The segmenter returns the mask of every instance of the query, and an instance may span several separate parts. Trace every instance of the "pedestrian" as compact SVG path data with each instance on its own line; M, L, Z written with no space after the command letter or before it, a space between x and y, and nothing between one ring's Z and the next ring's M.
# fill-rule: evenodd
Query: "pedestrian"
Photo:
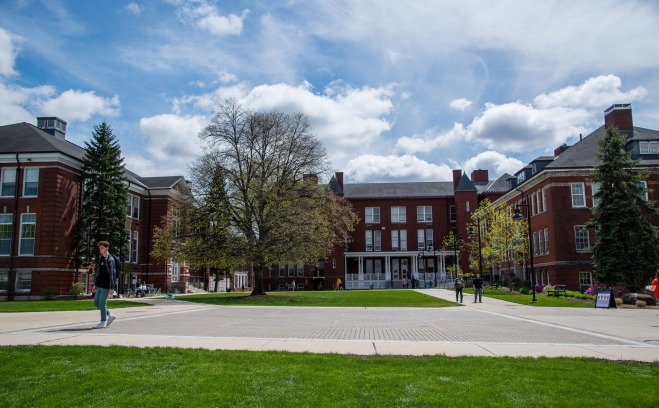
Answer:
M408 280L404 279L402 281L402 287L404 290L407 286L407 281Z
M479 274L476 274L474 280L473 278L474 296L474 303L478 302L482 303L483 282Z
M337 279L336 290L343 290L342 284L342 280L339 278Z
M133 276L131 282L131 284L133 291L136 291L137 287L137 280L135 276Z
M292 287L292 291L295 291L296 289L296 284L294 280L293 280L291 285Z
M657 304L659 304L659 271L657 271L653 280L651 284L654 287L655 297L657 301Z
M95 290L94 303L95 307L99 309L101 320L94 328L99 329L107 327L115 320L116 316L107 309L107 302L108 296L112 296L116 287L116 268L115 263L112 257L109 253L109 243L106 241L101 241L98 243L100 256L96 265L94 286Z
M463 303L463 290L464 282L462 276L458 276L455 281L454 284L455 291L456 295L456 302L458 302L458 298L460 303Z

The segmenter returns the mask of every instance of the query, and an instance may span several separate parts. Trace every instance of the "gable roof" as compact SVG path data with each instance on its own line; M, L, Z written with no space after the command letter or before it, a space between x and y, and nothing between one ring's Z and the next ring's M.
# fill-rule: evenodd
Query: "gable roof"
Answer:
M441 196L453 196L453 183L449 181L445 182L412 182L390 183L378 183L344 184L344 196L349 199L368 198L431 198Z
M464 171L455 189L455 192L469 192L478 191L475 185L466 174Z

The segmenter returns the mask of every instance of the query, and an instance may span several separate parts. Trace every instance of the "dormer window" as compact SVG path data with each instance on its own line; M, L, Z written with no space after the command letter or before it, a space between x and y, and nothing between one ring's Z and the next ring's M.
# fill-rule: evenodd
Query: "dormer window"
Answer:
M525 179L525 174L524 172L520 172L517 176L518 184L523 182Z
M640 154L659 154L659 141L647 141L643 142L639 142L640 150Z

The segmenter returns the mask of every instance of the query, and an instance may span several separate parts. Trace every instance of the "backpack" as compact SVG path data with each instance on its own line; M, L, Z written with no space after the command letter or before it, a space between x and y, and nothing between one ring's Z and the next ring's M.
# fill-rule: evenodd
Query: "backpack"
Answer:
M114 255L111 255L113 258L115 265L116 276L117 280L119 280L121 276L122 272L121 271L121 263L118 256Z
M455 282L455 286L457 289L461 289L463 286L463 280L461 278L457 278Z

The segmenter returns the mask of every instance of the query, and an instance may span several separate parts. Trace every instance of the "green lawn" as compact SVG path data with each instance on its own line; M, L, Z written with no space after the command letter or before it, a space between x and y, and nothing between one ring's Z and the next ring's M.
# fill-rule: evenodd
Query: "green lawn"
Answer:
M509 292L507 288L501 289L485 288L483 298L489 297L519 304L540 307L565 307L590 308L594 308L594 301L588 301L572 298L547 296L546 293L536 293L536 303L532 303L532 294L525 295ZM464 301L473 301L473 288L464 289Z
M439 307L456 306L456 303L443 300L411 290L361 290L357 291L319 291L285 292L270 292L265 296L250 296L248 292L212 294L189 295L176 297L180 300L218 305L278 306L311 306L334 307Z
M6 301L0 302L0 313L15 312L39 312L62 311L76 311L95 310L93 300L88 299L84 300L75 300L21 301ZM108 300L108 308L113 309L136 307L151 306L147 304L121 300Z
M51 346L47 347L0 347L0 400L3 407L44 407L48 406L109 407L133 406L146 407L398 407L648 407L657 405L656 387L659 382L659 365L586 359L551 358L431 357L364 357L324 354L273 352L213 351L197 349L148 348L80 346Z

